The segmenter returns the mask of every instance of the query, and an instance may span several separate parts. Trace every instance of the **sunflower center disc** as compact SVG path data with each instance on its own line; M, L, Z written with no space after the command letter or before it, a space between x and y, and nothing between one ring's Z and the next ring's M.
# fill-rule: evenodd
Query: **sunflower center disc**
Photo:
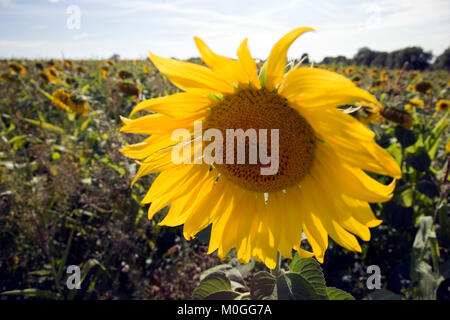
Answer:
M223 140L223 159L222 164L215 163L214 166L225 176L233 182L247 189L262 192L273 192L285 189L299 182L309 170L313 161L315 141L313 130L307 122L297 111L290 107L287 100L279 95L263 88L259 90L250 89L242 90L235 94L227 96L220 102L214 106L204 124L204 129L216 128L222 132ZM258 154L260 150L260 129L267 129L267 142L263 145L272 161L278 161L278 170L275 174L265 175L261 174L261 168L270 168L270 164L262 163L259 155L256 163L251 164L249 160L249 137L245 138L245 164L237 164L237 141L227 141L226 129L236 130L241 129L245 132L249 129L253 129L257 132L258 148ZM278 129L279 142L278 147L278 155L276 159L271 151L271 129ZM226 160L226 146L229 142L234 144L234 161L231 165Z

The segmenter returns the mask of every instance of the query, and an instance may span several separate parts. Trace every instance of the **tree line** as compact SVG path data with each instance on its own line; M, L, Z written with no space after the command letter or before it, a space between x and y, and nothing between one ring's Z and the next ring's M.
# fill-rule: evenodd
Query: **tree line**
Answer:
M338 63L364 65L371 67L379 67L395 69L401 69L407 62L406 69L423 70L428 68L437 69L450 69L450 47L445 50L441 55L437 56L433 63L432 62L433 54L429 51L424 51L421 47L415 46L389 52L379 51L374 51L367 47L360 48L353 58L348 58L342 55L335 57L325 57L321 63L326 64L333 64Z

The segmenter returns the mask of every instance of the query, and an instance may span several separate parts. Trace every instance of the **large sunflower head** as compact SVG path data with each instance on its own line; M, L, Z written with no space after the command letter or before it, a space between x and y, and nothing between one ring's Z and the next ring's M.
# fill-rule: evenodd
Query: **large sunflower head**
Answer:
M133 182L145 175L159 173L142 202L150 204L148 215L151 219L154 214L170 204L169 212L160 224L170 226L183 225L184 236L189 240L207 226L212 225L209 252L217 251L221 259L234 247L240 262L247 263L251 257L263 262L270 268L275 268L277 253L291 259L293 249L306 258L314 255L322 262L330 237L347 249L360 252L361 248L355 235L367 242L370 238L369 229L382 223L372 213L369 203L389 201L396 182L384 185L371 178L365 170L399 179L401 172L395 160L374 141L374 133L352 116L341 111L338 107L362 100L379 105L376 99L344 76L326 70L307 67L292 68L286 73L286 55L291 44L302 34L314 29L303 27L289 32L274 45L267 60L257 75L257 65L251 56L245 39L238 48L236 60L216 54L200 39L194 38L205 66L161 57L151 53L150 58L157 69L183 91L169 96L143 101L136 106L129 117L143 110L154 112L135 119L123 118L122 132L150 135L143 142L125 147L121 151L127 156L139 160L140 167ZM253 147L267 156L254 158L249 156ZM244 136L241 144L236 143L238 137L226 134L240 131ZM301 246L303 233L310 244L311 252ZM245 151L243 161L239 162L238 155L240 146ZM173 154L182 154L183 161L173 161ZM277 169L268 174L262 174L273 166ZM256 145L251 142L252 134L256 134Z

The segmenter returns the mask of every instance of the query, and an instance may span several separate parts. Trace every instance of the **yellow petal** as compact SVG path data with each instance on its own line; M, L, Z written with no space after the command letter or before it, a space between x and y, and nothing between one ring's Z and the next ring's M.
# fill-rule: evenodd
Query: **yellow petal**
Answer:
M174 130L183 128L193 132L194 121L205 119L208 113L206 110L197 113L187 118L175 119L169 116L158 113L144 116L133 120L121 117L125 124L120 130L121 132L138 134L161 135L171 135Z
M160 113L177 118L184 118L192 116L197 113L200 112L210 105L212 101L209 99L200 95L191 93L183 92L159 98L150 99L143 101L136 105L130 114L130 118L139 111L143 110L147 110Z
M331 71L315 68L302 67L291 71L287 74L285 79L280 88L279 93L291 101L295 101L300 105L304 107L310 107L333 108L340 106L359 100L366 100L378 104L376 98L368 92L357 87L352 81L341 75Z
M327 109L325 110L300 108L300 112L313 128L317 137L329 144L342 159L348 164L377 173L391 176L397 178L401 178L401 170L393 157L385 150L376 144L373 132L351 116L335 109Z
M253 88L260 89L261 87L259 79L258 79L256 63L255 62L251 55L247 45L247 39L244 39L241 44L237 52L237 55L244 71L246 74L249 81Z
M155 180L147 194L141 203L147 203L151 202L148 213L148 218L151 219L155 213L159 211L197 186L204 180L209 169L209 167L205 165L180 165L172 169L163 171ZM181 179L178 179L176 175L179 172ZM168 175L173 178L168 181ZM177 182L179 184L173 184Z
M324 256L328 245L328 235L321 221L317 216L316 209L313 202L311 201L309 193L310 191L309 186L311 183L311 177L307 177L301 181L301 188L292 188L288 191L297 195L298 200L298 213L300 216L303 231L305 232L308 242L311 246L317 260L321 263L323 263Z
M193 207L189 216L184 223L183 232L184 237L188 240L192 239L197 233L207 227L212 221L212 215L215 215L215 213L221 206L222 201L225 193L225 189L228 185L225 179L220 178L216 183L213 183L209 192L203 199L199 199L198 204ZM217 171L214 176L217 177Z
M291 31L284 36L274 45L268 58L267 63L266 85L267 89L271 90L275 89L276 86L282 82L285 71L286 64L286 60L287 52L291 44L302 34L307 31L314 31L314 29L309 27L301 27Z
M319 143L316 150L316 160L311 169L313 175L322 177L329 180L333 184L344 194L363 201L372 202L382 202L389 201L392 197L392 193L395 187L395 179L388 185L384 185L375 180L365 173L361 169L352 167L346 164L338 158L330 148Z
M150 58L159 71L170 79L172 83L181 89L191 93L203 94L204 95L219 93L233 93L235 90L231 83L230 83L225 80L218 77L208 68L196 64L160 57L150 53Z
M177 226L186 223L187 219L192 215L192 213L199 204L207 198L209 199L211 195L210 193L217 177L217 173L215 169L214 171L209 171L201 182L194 186L191 190L187 190L185 195L182 196L171 203L169 211L167 215L158 225L173 226ZM202 213L207 216L205 212ZM208 222L205 227L210 223ZM200 228L196 233L201 230Z
M136 159L143 159L149 156L153 153L162 149L170 146L175 144L176 142L172 140L170 135L153 135L142 142L135 144L130 145L125 147L120 150L125 156Z
M197 47L201 55L202 59L211 69L218 76L236 84L243 85L248 85L248 79L239 61L235 60L216 54L208 47L204 41L197 37L194 37Z

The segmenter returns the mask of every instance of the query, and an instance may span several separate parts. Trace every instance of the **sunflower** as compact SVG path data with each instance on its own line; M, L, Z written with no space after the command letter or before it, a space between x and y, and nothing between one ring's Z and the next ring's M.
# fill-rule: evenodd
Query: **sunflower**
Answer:
M346 68L345 69L345 73L349 75L354 73L355 69L352 67L348 67Z
M80 116L85 116L89 110L88 105L81 99L74 95L67 92L63 89L58 89L52 93L52 104L58 108L62 110L71 111Z
M125 82L121 81L123 82L118 82L116 83L116 87L118 90L126 95L133 96L138 96L139 94L139 87L133 83Z
M412 104L406 104L405 106L405 110L410 113L413 112L414 108Z
M362 80L362 78L358 75L357 75L353 77L352 80L355 84L360 84Z
M38 75L40 79L46 82L53 83L58 83L59 81L58 75L56 71L53 67L51 67L46 69L45 68L44 72L39 73Z
M421 81L414 86L414 90L421 93L426 94L430 93L432 91L432 87L431 83L430 83L426 81Z
M26 68L22 65L19 63L13 62L8 65L8 68L11 74L17 74L22 75L26 73Z
M366 174L365 170L397 178L401 178L401 170L389 153L374 142L375 134L357 120L336 108L362 99L378 105L377 99L344 76L321 69L306 67L293 68L285 75L287 50L295 39L313 28L303 27L289 32L275 44L258 78L256 64L249 52L246 38L237 51L238 61L214 53L201 39L195 38L196 44L207 67L150 54L151 59L156 68L184 92L140 102L131 112L130 117L142 110L156 112L135 119L123 118L122 132L151 135L143 142L125 147L120 152L139 161L140 167L132 183L144 175L160 172L142 202L151 203L148 213L149 219L169 204L171 209L159 225L173 226L182 225L185 239L192 239L201 230L212 224L208 253L217 252L221 259L234 247L239 261L246 263L253 257L271 269L276 267L278 253L290 259L294 248L302 257L316 256L318 261L323 262L329 236L342 246L350 250L362 252L356 235L366 242L370 239L370 229L381 223L372 212L368 202L382 202L390 200L395 186L395 179L388 185L383 185ZM201 121L203 129L214 128L222 132L228 129L279 129L279 170L274 175L261 175L261 170L267 167L259 161L255 164L226 164L217 160L210 165L201 160L202 155L196 152L198 137L194 129L194 121ZM194 151L194 156L186 156L185 163L174 164L171 155L182 144ZM186 127L191 136L179 143L171 140L172 130ZM303 232L311 246L313 252L301 247ZM205 148L209 147L209 142L203 142Z
M450 101L446 99L440 99L436 104L436 109L441 112L445 112L449 109Z

